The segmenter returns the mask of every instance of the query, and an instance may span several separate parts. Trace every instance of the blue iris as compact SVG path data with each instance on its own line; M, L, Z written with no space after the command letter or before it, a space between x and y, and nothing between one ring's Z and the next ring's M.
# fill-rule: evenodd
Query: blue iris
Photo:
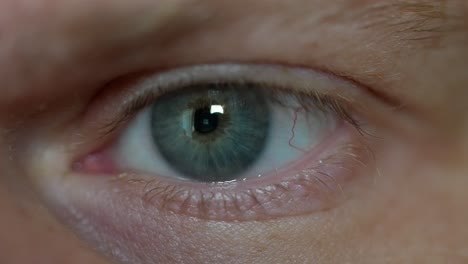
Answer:
M261 156L265 149L270 128L270 108L268 103L257 87L247 84L238 85L228 84L206 84L202 85L195 85L160 97L154 104L151 111L151 130L153 141L164 159L172 168L182 174L185 178L202 182L221 182L235 180L248 170Z

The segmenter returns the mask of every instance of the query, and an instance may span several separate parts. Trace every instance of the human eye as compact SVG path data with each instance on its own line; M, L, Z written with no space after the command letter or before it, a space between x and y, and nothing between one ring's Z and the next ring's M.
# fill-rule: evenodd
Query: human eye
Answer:
M110 84L91 106L92 120L87 119L80 135L92 135L79 156L72 160L72 173L91 181L95 175L101 175L100 179L109 179L114 195L127 196L143 202L145 206L161 212L217 221L242 221L265 220L311 213L332 208L347 195L348 186L372 159L365 139L371 132L360 112L362 107L354 98L365 94L355 84L327 73L300 68L272 65L215 64L182 67L147 75L126 77Z

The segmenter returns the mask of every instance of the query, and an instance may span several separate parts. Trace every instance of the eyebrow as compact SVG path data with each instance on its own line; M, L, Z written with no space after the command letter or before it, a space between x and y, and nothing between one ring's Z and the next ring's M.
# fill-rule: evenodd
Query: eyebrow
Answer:
M448 6L457 6L464 2L456 0L411 0L369 1L355 0L341 6L340 10L330 16L326 17L322 21L335 23L348 24L353 23L358 25L358 29L369 31L378 32L389 39L393 39L398 41L403 44L420 47L439 47L442 40L446 33L453 32L462 29L466 30L466 27L461 28L465 17L463 14L455 14L450 12ZM467 9L462 6L459 9L463 12Z
M424 0L422 1L395 1L397 2L383 1L374 5L363 11L363 16L367 19L363 27L374 28L372 27L389 29L392 34L398 37L402 40L411 42L416 41L431 45L437 44L441 37L443 32L448 29L448 18L447 13L446 0Z

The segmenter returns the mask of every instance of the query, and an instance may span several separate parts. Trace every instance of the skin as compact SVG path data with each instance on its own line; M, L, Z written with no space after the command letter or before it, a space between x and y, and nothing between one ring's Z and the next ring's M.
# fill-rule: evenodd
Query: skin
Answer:
M112 263L128 258L134 263L468 263L468 258L468 191L468 74L468 2L460 0L432 1L390 1L386 4L360 0L267 1L155 0L99 0L29 1L7 0L0 3L0 158L0 263ZM91 242L60 216L60 211L49 198L56 175L66 169L65 159L46 153L56 153L73 129L73 121L80 117L107 82L133 72L177 66L233 61L243 63L268 62L322 69L353 79L371 88L380 100L397 102L398 108L378 107L363 112L379 139L371 139L369 144L377 163L361 171L364 177L353 183L354 194L331 210L265 221L239 222L209 221L174 215L163 215L154 210L140 215L158 221L144 221L137 230L150 235L148 241L134 248L120 237L116 238L128 256L115 256ZM172 249L157 241L159 234L171 241L180 241ZM173 227L175 220L184 223L184 229Z

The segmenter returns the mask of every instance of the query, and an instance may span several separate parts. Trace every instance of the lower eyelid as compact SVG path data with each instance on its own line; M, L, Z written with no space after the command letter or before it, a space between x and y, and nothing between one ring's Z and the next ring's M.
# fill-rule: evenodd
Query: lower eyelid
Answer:
M302 164L297 164L272 173L276 174L244 181L208 184L192 183L188 181L158 177L136 172L129 172L121 174L109 182L114 195L124 195L134 202L141 201L149 208L154 208L163 213L173 213L201 219L224 221L244 221L273 219L279 217L299 215L333 208L338 203L345 200L345 193L346 187L368 163L371 158L361 135L347 124L343 123L334 135L318 148L329 150L321 154L320 149L301 160ZM86 174L78 177L92 177Z

